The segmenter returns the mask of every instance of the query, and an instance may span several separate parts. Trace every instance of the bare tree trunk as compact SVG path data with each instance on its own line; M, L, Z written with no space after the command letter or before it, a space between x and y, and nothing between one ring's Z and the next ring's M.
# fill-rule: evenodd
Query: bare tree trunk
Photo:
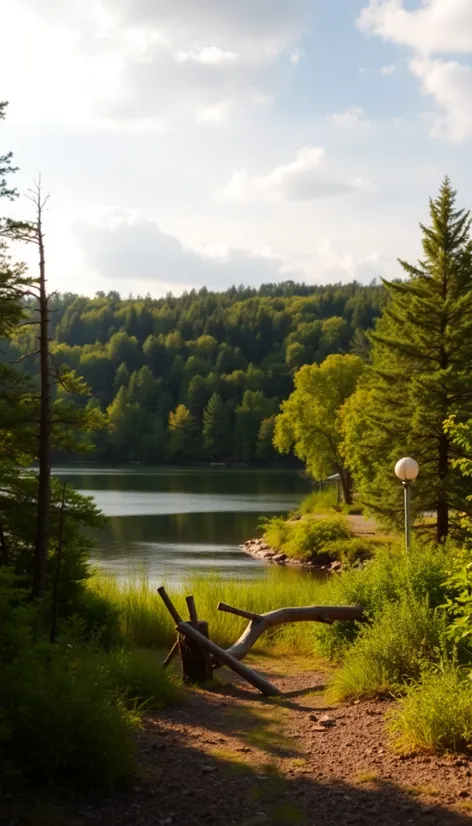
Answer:
M36 535L35 541L33 575L33 597L40 599L44 593L46 576L49 536L49 517L51 482L51 394L49 360L49 318L48 297L46 291L46 282L44 240L42 225L42 211L44 203L41 199L41 190L39 184L36 192L37 220L36 232L39 251L39 318L40 393L39 442L38 458L39 462Z

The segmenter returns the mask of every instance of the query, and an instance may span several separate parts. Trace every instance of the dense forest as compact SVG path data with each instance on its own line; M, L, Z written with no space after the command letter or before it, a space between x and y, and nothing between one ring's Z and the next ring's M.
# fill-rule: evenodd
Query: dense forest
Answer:
M77 403L103 411L102 428L94 434L95 459L108 462L181 463L196 461L269 462L278 458L272 443L276 412L293 389L293 376L303 364L320 363L330 354L353 352L364 356L368 345L364 332L372 327L385 301L384 287L375 283L367 287L358 284L313 286L288 282L254 289L241 287L217 294L202 288L179 297L122 299L117 292L98 293L93 299L72 294L55 295L50 302L51 352L58 367L73 371L87 382L91 396L76 398ZM35 326L26 324L2 348L2 359L7 362L19 362L20 369L35 375L35 359L21 359L35 348ZM34 320L34 303L28 305L29 316Z

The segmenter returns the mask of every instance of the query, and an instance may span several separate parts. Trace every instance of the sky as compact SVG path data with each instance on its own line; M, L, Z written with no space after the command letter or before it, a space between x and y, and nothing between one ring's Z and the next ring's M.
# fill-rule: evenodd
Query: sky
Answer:
M39 175L51 197L45 217L48 277L51 288L93 295L98 290L157 296L197 288L224 289L234 284L254 285L291 279L316 284L399 276L398 258L414 261L421 253L419 222L428 220L428 198L435 195L446 173L458 191L458 205L472 208L472 0L106 0L15 0L4 7L0 56L1 98L9 101L7 120L1 124L1 151L13 150L19 169L15 183L23 194ZM12 207L15 215L30 217L31 205L24 196ZM34 266L32 249L22 255Z

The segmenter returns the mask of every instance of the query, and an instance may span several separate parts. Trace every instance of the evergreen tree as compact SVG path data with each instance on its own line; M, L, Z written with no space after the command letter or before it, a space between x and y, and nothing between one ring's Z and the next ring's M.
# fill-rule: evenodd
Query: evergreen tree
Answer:
M203 443L204 449L208 457L212 460L226 458L229 450L229 440L231 423L228 416L228 411L219 394L214 393L211 397L204 413L203 424Z
M446 177L437 199L430 201L431 226L422 226L424 256L416 266L400 261L408 279L385 284L389 301L372 337L372 365L358 393L347 406L345 413L345 446L347 459L355 475L365 502L372 511L388 519L400 521L402 517L402 492L393 472L395 462L404 455L412 455L420 463L420 475L415 487L414 501L417 512L434 511L437 515L437 536L440 541L449 533L450 511L466 509L467 484L453 463L462 453L443 426L452 414L459 425L472 417L472 244L470 238L471 219L468 211L455 209L456 195Z
M196 445L196 437L197 433L196 428L195 421L191 413L185 405L179 404L176 409L169 414L169 425L168 423L169 435L168 448L171 459L181 462L185 462L194 457Z
M257 450L256 452L257 458L263 461L268 461L274 458L276 454L273 444L276 416L274 415L264 419L261 423L258 436Z
M262 421L274 413L277 405L273 400L266 398L261 390L245 390L241 404L236 407L235 414L236 423L235 430L235 441L237 458L245 462L249 462L256 458L259 434Z

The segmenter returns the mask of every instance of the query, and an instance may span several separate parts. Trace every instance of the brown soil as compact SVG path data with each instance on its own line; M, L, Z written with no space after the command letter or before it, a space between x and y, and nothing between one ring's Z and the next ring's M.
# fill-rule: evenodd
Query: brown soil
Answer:
M187 690L184 704L147 719L139 740L141 777L125 791L70 799L59 807L49 799L13 807L0 818L0 823L15 826L84 826L91 823L100 826L197 826L205 824L234 824L238 826L303 826L415 824L431 826L465 826L472 818L472 759L421 754L402 759L389 748L384 719L392 709L392 703L367 702L330 708L323 693L326 674L310 671L307 661L279 658L260 659L254 664L285 694L281 701L268 701L226 671L221 672L221 683L208 690Z

